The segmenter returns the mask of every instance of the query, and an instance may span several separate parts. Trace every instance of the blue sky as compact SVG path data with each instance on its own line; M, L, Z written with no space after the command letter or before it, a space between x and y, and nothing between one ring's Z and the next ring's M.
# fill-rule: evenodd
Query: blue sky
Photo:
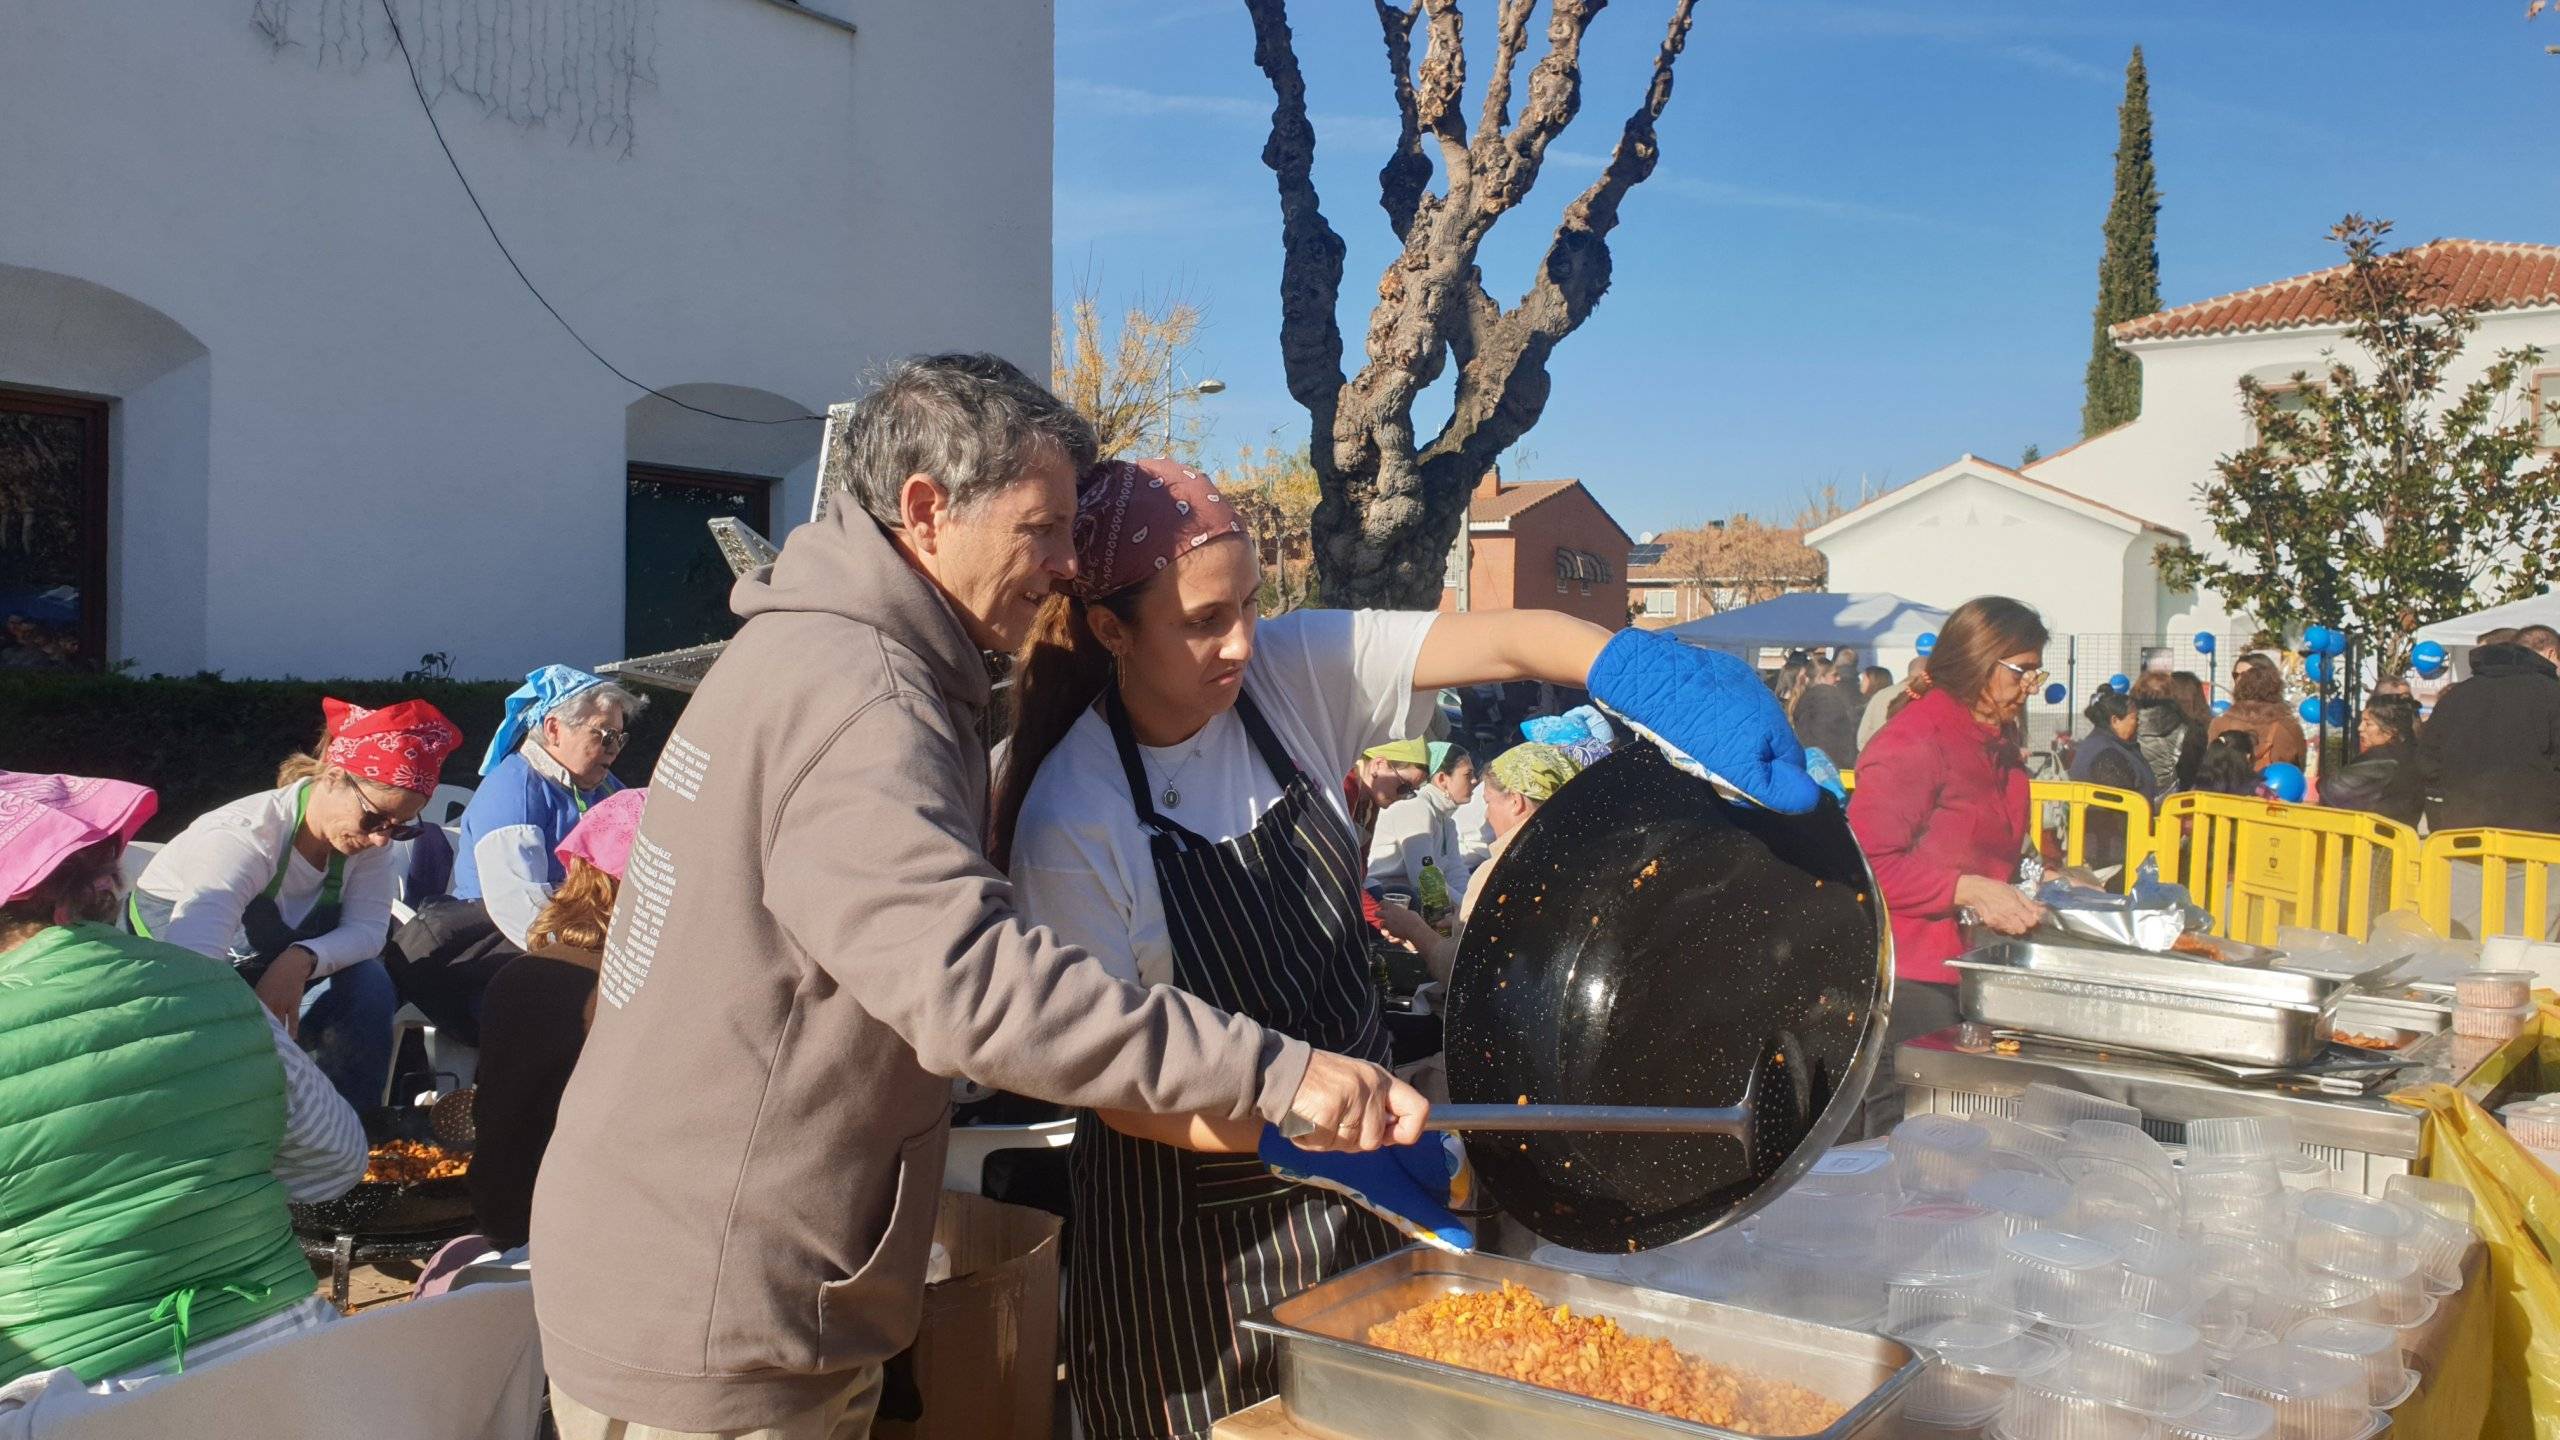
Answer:
M1788 513L1816 485L1904 482L1969 451L2007 462L2031 441L2049 452L2076 439L2101 223L2109 197L2123 67L2132 44L2144 46L2154 96L2164 297L2172 305L2330 264L2324 230L2348 210L2394 218L2400 237L2560 242L2552 121L2560 94L2560 22L2523 23L2521 0L2303 4L1922 0L1896 5L1786 0L1704 0L1661 132L1662 167L1627 203L1610 295L1556 356L1554 399L1505 472L1516 478L1584 477L1631 532L1735 512ZM1205 405L1211 459L1246 445L1303 443L1307 420L1285 391L1277 350L1278 210L1260 154L1271 104L1241 0L1057 0L1056 277L1061 297L1085 280L1108 302L1178 292L1207 311L1191 370L1230 387ZM1395 130L1384 62L1368 0L1298 0L1292 11L1319 136L1317 177L1333 227L1349 242L1342 322L1355 364L1369 296L1393 249L1373 180ZM1496 297L1516 299L1562 205L1597 171L1659 42L1666 0L1615 0L1586 44L1583 115L1557 143L1537 190L1498 230L1482 256ZM1494 0L1470 0L1470 50L1491 34Z

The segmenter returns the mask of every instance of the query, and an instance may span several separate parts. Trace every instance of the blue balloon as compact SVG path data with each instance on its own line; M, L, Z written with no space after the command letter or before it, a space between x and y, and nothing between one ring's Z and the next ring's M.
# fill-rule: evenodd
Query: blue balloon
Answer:
M2111 676L2107 683L2109 688L2119 694L2127 693L2132 685L2128 676L2119 673Z
M2349 637L2343 630L2332 628L2324 631L2324 653L2333 656L2343 656L2347 648Z
M2332 698L2327 700L2324 712L2325 723L2332 728L2342 728L2347 724L2349 708L2344 698Z
M2307 782L2303 771L2294 764L2280 762L2270 765L2260 772L2260 779L2277 798L2288 803L2299 803L2307 792Z
M1936 632L1927 632L1918 638L1915 646L1917 654L1924 657L1931 654L1937 640Z
M2054 682L2045 687L2044 698L2048 704L2062 704L2067 700L2068 690L2062 682Z
M2200 653L2211 655L2216 651L2216 638L2211 631L2199 631L2194 638L2194 646Z
M2328 628L2318 625L2310 625L2304 630L2300 645L2301 652L2305 654L2317 654L2326 653Z
M2306 655L2304 662L2305 672L2313 682L2324 686L2330 682L2336 669L2335 658L2331 653L2323 651Z
M2443 646L2436 641L2424 641L2413 648L2412 655L2414 667L2421 676L2431 678L2441 673L2447 664L2448 656Z
M2316 697L2308 697L2301 701L2298 707L2298 713L2304 723L2316 725L2320 722L2323 712L2322 701Z
M2211 702L2211 712L2217 716L2225 714L2232 708L2232 701L2225 699L2221 699Z

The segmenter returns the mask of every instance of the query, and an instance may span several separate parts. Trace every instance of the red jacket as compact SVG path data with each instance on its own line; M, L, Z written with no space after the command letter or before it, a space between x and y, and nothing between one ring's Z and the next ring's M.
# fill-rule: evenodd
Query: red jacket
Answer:
M1886 901L1895 947L1898 978L1952 985L1958 976L1946 963L1965 949L1955 917L1954 891L1960 875L1973 874L2005 881L2014 879L2029 827L2030 785L2021 756L2003 734L1979 722L1947 692L1934 690L1904 708L1860 753L1848 817Z

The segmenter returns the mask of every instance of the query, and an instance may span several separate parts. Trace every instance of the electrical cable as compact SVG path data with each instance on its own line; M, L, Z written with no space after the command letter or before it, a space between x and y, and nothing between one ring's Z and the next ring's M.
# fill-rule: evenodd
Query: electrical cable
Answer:
M380 0L425 117L447 162L494 244L518 279L567 334L599 364L625 382L682 409L719 420L756 425L789 424L824 421L824 416L806 413L778 418L755 418L729 414L689 403L638 380L618 367L592 346L538 289L509 250L446 141L390 0Z

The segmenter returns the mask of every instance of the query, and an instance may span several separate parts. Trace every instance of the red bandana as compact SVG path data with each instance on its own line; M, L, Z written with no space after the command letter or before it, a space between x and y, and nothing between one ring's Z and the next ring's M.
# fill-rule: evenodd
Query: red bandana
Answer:
M1104 460L1080 479L1073 535L1079 571L1069 590L1087 602L1102 599L1144 582L1181 555L1220 536L1245 530L1232 506L1203 474L1168 458L1134 462Z
M430 796L437 786L444 758L462 741L461 733L439 710L424 701L403 701L378 709L368 709L331 698L323 700L329 736L323 759L362 780Z

